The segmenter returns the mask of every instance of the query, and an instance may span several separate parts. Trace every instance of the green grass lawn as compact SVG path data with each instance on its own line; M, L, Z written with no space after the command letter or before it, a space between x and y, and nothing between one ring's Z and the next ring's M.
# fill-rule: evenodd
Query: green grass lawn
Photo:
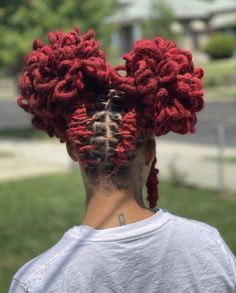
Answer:
M208 102L227 102L236 101L236 86L226 86L220 85L222 86L206 87L205 91L206 93L205 95L207 103Z
M4 76L0 74L0 101L3 100L16 100L16 99L18 95L16 86L16 82L13 79L5 77Z
M75 172L50 175L11 182L0 183L0 293L7 292L11 278L14 272L27 261L41 253L58 241L65 231L74 225L79 225L83 217L85 205L84 196L84 189L79 172ZM232 250L236 255L236 194L233 194L231 199L224 199L220 198L215 191L190 187L175 187L167 182L160 182L160 199L159 206L179 215L203 221L218 228L224 238Z
M203 84L205 85L206 97L208 102L214 101L221 102L236 101L236 58L229 58L227 59L217 60L211 61L205 64L197 64L204 69L204 73Z
M1 151L0 149L0 159L4 158L2 159L7 158L11 158L15 156L15 154L11 152L7 151Z
M48 139L49 137L46 132L36 129L32 127L33 128L18 128L4 129L0 129L0 138L10 138L27 139L37 139L39 138Z
M199 66L203 67L204 71L204 84L207 86L226 86L235 85L236 75L236 58L227 58L229 59L224 59L211 61L205 64L199 64Z
M224 160L225 163L234 164L236 164L236 156L224 156L223 160ZM208 155L210 156L204 156L203 155L202 160L206 160L216 162L218 162L219 158L217 156L211 155L212 156Z

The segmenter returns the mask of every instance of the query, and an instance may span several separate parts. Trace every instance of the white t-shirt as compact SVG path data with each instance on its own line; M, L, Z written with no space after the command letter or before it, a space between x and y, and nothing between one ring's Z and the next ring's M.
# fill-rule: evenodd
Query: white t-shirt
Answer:
M106 293L111 292L146 293L193 293L217 293L236 292L236 260L216 229L204 223L176 216L163 209L155 209L156 213L150 217L138 222L118 227L99 230L84 225L76 226L68 230L60 241L47 251L24 265L14 276L9 292L14 293L28 292L33 293L69 293L79 292L88 293L93 292Z

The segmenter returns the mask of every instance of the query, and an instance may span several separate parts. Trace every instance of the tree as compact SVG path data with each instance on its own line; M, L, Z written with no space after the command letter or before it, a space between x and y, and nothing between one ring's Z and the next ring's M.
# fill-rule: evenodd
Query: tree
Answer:
M102 2L95 0L40 0L42 1L34 0L29 1L25 0L2 0L0 3L0 66L8 75L17 76L22 67L24 55L30 50L32 43L35 38L40 38L46 42L48 31L58 30L67 31L74 27L78 27L82 33L91 28L95 29L98 38L101 42L103 47L107 45L110 29L110 27L106 26L103 21L104 17L110 14L116 3L116 0L103 0Z
M145 38L152 38L156 36L156 35L160 35L166 38L172 39L176 39L176 35L174 33L171 29L171 24L175 21L175 17L173 12L171 8L163 1L165 0L153 0L151 6L151 10L150 8L151 13L150 18L143 23L143 33Z

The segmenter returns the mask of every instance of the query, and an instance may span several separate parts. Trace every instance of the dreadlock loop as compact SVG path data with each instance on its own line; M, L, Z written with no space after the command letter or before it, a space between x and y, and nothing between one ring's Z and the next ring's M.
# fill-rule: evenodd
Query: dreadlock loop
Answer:
M35 127L46 131L50 136L54 135L59 138L61 142L65 142L67 138L66 135L67 121L71 114L78 105L79 110L82 110L83 100L89 97L95 88L98 93L108 86L109 66L105 60L103 52L99 48L99 43L94 39L95 33L92 31L87 32L84 36L80 36L78 30L67 33L55 32L48 33L49 45L44 44L41 40L36 39L33 44L33 50L26 56L25 63L25 67L21 77L20 86L21 95L16 102L26 111L30 112L33 116L32 122Z
M145 125L146 130L158 136L163 135L170 131L182 134L195 132L196 116L196 112L201 110L204 105L202 84L201 79L203 75L203 70L194 67L192 60L192 54L188 51L177 48L175 43L164 39L158 36L152 40L137 40L132 51L122 56L126 61L125 68L126 76L121 76L118 72L121 68L115 68L116 72L112 72L111 76L113 84L115 84L117 89L124 90L128 90L130 96L135 97L138 103L143 106L144 112L143 120Z

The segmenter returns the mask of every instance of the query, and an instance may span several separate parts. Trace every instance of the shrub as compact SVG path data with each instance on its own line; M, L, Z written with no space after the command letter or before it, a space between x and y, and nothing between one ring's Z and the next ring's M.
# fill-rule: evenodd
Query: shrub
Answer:
M234 51L236 47L236 37L229 34L223 33L217 33L213 35L212 35L209 40L204 50L211 58L212 59L219 59L228 58L232 56Z

